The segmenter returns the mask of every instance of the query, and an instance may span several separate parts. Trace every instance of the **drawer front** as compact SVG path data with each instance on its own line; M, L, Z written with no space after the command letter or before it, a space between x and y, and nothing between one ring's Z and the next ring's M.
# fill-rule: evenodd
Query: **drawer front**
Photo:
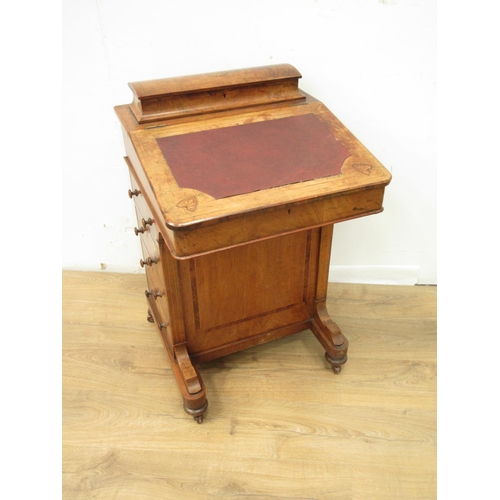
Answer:
M165 310L163 306L161 298L156 298L150 294L147 298L148 305L151 312L156 323L165 346L170 352L172 356L174 355L173 346L173 339L172 330L168 314ZM148 281L149 284L149 278Z
M159 330L162 339L165 346L173 357L173 337L165 284L163 270L163 264L160 259L160 246L159 239L160 235L158 227L146 200L141 191L141 189L131 171L130 175L131 187L129 195L134 201L135 210L137 219L136 234L140 237L143 256L141 260L141 265L145 270L147 281L146 298L150 311Z
M139 193L133 195L137 220L136 234L140 235L143 254L143 260L147 261L148 257L159 259L160 252L158 240L159 236L159 232L151 212L144 197L140 191L140 189L133 176L134 175L130 175L132 190L133 193Z
M167 300L166 295L166 290L164 282L159 275L155 269L146 269L146 273L148 285L148 292L152 299L154 301L158 308L163 320L170 325L170 318Z
M140 235L141 246L143 254L143 260L147 260L148 257L154 258L159 260L160 254L159 244L158 240L153 239L153 238L149 232L146 232Z
M169 311L164 283L155 269L147 268L146 273L148 286L147 295L147 300L163 339L167 347L172 350L173 344L173 338Z
M153 310L156 321L161 324L165 323L167 328L162 329L162 335L167 335L171 345L170 315L166 295L166 290L164 281L162 264L160 260L159 233L156 223L144 224L143 221L153 220L152 214L143 195L140 192L140 188L131 174L131 191L135 194L131 195L134 200L135 208L138 224L137 228L145 230L139 233L141 243L144 267L146 274L148 286L147 292L149 304L153 306ZM156 263L147 260L150 258L156 261Z
M153 241L158 242L159 233L158 226L154 220L154 218L145 198L142 193L131 196L134 200L138 224L137 228L139 229L143 228L145 232L141 234L150 234ZM132 192L140 192L140 188L131 174L130 178L131 180ZM151 221L151 223L145 223Z

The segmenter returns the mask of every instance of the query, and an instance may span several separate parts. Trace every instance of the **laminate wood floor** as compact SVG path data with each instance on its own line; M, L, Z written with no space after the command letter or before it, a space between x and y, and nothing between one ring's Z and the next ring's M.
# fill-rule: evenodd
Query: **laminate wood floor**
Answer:
M436 498L436 287L330 284L328 309L350 342L349 358L340 375L334 375L324 359L324 350L309 330L202 365L200 371L206 386L209 405L203 425L199 425L183 411L181 397L155 326L146 321L145 275L78 272L63 272L63 499L91 499L172 500L225 499L252 499L423 500Z

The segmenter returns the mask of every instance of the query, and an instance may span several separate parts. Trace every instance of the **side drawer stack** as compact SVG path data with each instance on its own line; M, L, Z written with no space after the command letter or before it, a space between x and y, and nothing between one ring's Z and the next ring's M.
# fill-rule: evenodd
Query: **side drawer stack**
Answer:
M148 287L145 291L145 294L148 302L151 321L156 322L159 329L164 338L166 344L171 350L172 342L171 323L166 295L166 291L163 266L161 259L160 242L161 237L156 222L139 185L131 172L130 178L131 180L131 190L129 190L129 196L134 202L138 226L134 228L135 234L140 238L142 250L142 258L139 264L145 269Z

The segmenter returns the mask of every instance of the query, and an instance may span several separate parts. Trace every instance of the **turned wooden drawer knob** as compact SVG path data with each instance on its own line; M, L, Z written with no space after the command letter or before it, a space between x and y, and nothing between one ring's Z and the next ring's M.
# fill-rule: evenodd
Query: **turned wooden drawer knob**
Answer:
M132 198L133 196L137 196L142 193L141 192L141 191L137 189L134 189L133 191L129 189L128 192L129 197Z
M152 266L150 265L155 264L159 261L158 260L155 256L155 258L148 257L145 262L142 258L140 261L141 268L142 267L143 267L146 265Z
M134 227L134 232L137 237L140 234L138 233L143 233L145 232L145 228L143 227L140 228Z
M163 296L161 292L159 290L155 290L151 289L153 290L146 290L145 293L148 298L151 296L155 299L156 299Z
M144 229L147 229L147 225L152 225L154 222L155 221L151 218L146 219L148 220L142 219L142 225Z

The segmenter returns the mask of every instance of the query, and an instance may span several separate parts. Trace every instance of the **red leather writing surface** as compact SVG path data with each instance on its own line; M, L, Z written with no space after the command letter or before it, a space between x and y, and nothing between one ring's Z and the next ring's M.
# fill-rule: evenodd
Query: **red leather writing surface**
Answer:
M191 188L207 193L217 199L298 182L340 174L342 165L349 153L337 140L325 125L313 113L296 116L161 138L157 142L177 182L180 187Z

